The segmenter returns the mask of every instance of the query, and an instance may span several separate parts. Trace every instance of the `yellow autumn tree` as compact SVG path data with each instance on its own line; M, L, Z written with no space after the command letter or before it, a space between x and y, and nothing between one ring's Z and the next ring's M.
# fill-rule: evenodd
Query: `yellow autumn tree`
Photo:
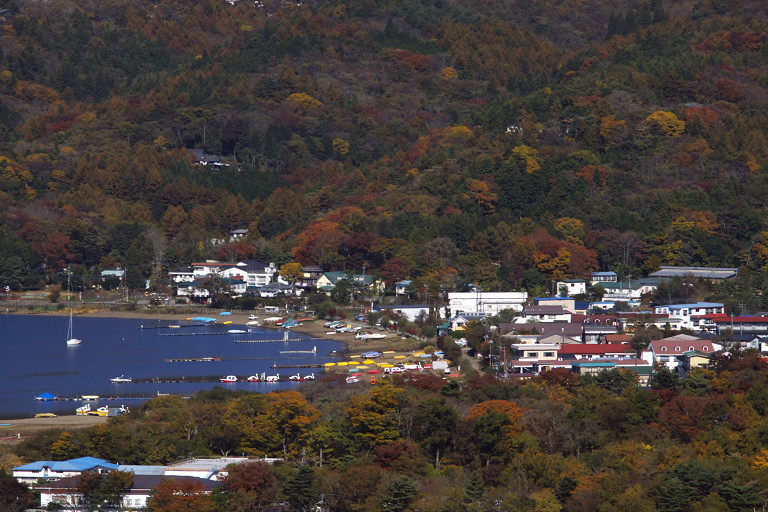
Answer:
M302 109L309 110L317 107L321 107L323 104L319 101L314 98L310 95L305 93L293 93L288 97L286 101L291 104Z
M571 259L570 251L565 247L559 247L556 252L555 257L542 252L536 252L534 255L534 263L539 270L550 279L560 280L572 277L570 273Z
M674 113L666 111L657 111L649 115L645 120L645 122L659 131L664 135L668 137L674 137L682 134L685 128L685 122L677 117Z
M512 151L512 155L525 161L526 165L526 172L530 174L541 168L537 160L539 155L537 150L526 145L516 146Z
M455 80L458 78L458 74L456 70L454 68L450 67L446 67L441 70L442 77L443 76L446 80L451 81Z
M555 219L554 227L558 234L559 234L566 240L580 245L584 245L585 229L582 221L578 219L567 217Z
M768 469L768 449L764 449L759 452L753 459L750 464L750 467L761 470Z

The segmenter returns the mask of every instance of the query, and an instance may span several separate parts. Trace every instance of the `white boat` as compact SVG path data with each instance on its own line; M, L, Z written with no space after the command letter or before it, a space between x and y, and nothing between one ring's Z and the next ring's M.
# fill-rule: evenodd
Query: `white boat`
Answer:
M228 375L224 377L219 380L223 383L234 383L238 381L237 377L233 375Z
M247 333L247 331L242 329L230 329L226 332L229 334L242 334Z
M131 383L133 379L129 378L123 376L125 375L120 375L120 376L113 378L110 379L110 382L115 384L120 383Z
M69 346L79 345L83 341L74 337L73 334L73 324L72 326L73 318L73 311L70 307L70 316L66 344Z
M259 326L259 322L254 320L255 321L250 321L246 322L245 326Z
M86 405L77 408L76 411L76 415L88 415L91 410L90 404L84 404Z
M248 382L259 382L259 377L255 375L251 375L253 376L249 376L247 379Z

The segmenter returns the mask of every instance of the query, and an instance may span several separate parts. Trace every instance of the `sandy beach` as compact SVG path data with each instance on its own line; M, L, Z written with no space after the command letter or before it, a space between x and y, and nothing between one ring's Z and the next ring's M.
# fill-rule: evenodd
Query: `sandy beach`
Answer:
M0 420L0 444L15 443L23 440L34 433L44 430L53 429L74 430L84 428L89 428L95 425L104 423L110 419L106 417L92 416L65 415L49 418L28 418L4 420Z

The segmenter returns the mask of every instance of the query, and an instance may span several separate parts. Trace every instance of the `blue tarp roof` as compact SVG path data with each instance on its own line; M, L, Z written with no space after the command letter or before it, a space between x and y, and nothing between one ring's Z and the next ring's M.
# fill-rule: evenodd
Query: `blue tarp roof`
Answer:
M105 460L92 457L84 457L65 461L39 461L18 467L12 469L15 471L40 471L47 466L53 471L86 471L98 466L115 470L119 469L117 465L109 462Z
M46 392L41 394L36 397L37 400L55 400L57 397L55 395Z

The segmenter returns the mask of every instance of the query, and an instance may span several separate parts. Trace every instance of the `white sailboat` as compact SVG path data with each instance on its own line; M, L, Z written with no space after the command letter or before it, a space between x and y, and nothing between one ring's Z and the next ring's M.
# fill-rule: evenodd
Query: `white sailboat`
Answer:
M73 337L73 326L72 322L73 316L73 311L71 307L70 312L70 316L66 343L68 346L79 345L82 340Z

